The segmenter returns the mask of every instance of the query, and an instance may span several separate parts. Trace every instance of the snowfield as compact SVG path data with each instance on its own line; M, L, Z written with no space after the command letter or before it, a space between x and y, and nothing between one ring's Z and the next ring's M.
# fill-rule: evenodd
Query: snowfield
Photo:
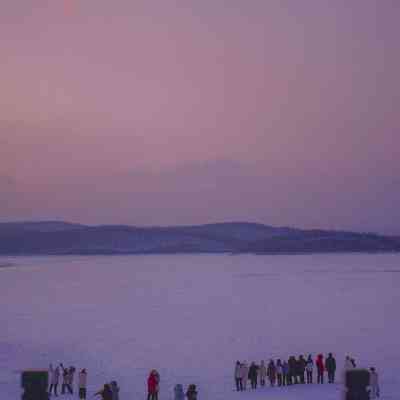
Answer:
M88 368L88 398L106 382L116 379L121 387L121 400L145 399L148 370L157 368L161 376L160 400L172 400L175 383L198 384L199 400L273 399L278 400L342 400L342 385L298 385L287 388L265 388L239 393L234 392L233 372L235 360L256 361L319 353L334 352L340 368L347 354L352 355L361 367L375 366L380 376L381 400L400 399L398 367L400 363L399 329L400 285L400 254L368 255L364 254L287 256L213 255L66 257L0 257L0 282L0 386L1 400L15 400L20 398L19 371L25 368L47 368L49 362Z

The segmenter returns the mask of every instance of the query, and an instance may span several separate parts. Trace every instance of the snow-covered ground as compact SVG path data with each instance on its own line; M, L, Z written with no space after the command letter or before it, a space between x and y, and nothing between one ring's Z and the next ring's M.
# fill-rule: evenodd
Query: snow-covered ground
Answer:
M341 385L299 385L288 388L263 388L253 392L237 393L233 391L233 369L235 360L257 361L300 354L334 352L340 367L347 353L355 357L361 367L375 366L380 374L382 399L400 399L398 367L400 363L399 329L400 285L400 254L374 255L240 256L217 255L74 257L40 257L0 258L0 307L0 400L20 399L19 371L25 368L46 368L49 362L86 367L89 373L89 397L105 382L114 379L121 385L121 400L144 399L148 371L156 367L161 375L160 400L172 400L172 388L177 383L198 385L200 400L270 399L283 400L341 400Z

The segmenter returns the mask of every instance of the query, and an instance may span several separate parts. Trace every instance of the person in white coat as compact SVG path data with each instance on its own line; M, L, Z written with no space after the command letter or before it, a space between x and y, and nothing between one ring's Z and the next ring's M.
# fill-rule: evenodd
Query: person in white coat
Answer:
M354 366L354 362L351 358L350 356L346 356L344 364L343 373L343 382L347 383L346 382L346 375L347 371L349 371L355 368Z
M259 371L260 384L261 386L265 386L266 379L267 375L267 368L266 368L264 360L262 360L260 364Z
M87 374L86 369L83 369L79 372L78 377L78 382L79 398L83 400L86 399L87 391Z
M355 364L353 358L352 360L350 356L346 356L345 362L344 365L344 369L346 372L355 368Z
M243 362L242 366L241 364L241 376L243 388L243 390L246 390L247 386L248 376L249 369L246 362Z
M54 369L52 364L50 364L49 371L49 377L50 383L49 392L50 396L53 390L54 395L57 396L58 396L57 390L58 388L59 381L60 375L60 371L59 367L57 367Z
M242 391L243 389L241 371L241 365L239 361L237 361L235 365L234 373L234 377L237 391Z
M379 391L379 386L378 375L375 369L374 367L370 368L370 385L369 383L370 389L370 399L374 399L378 398L380 394Z

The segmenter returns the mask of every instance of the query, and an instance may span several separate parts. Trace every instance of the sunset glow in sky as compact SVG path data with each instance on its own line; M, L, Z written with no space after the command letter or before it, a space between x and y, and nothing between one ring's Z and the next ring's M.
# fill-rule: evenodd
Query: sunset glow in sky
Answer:
M397 0L115 0L25 0L8 2L0 14L0 221L58 219L92 224L121 223L142 225L191 224L224 221L252 221L276 225L344 229L400 234L400 8Z

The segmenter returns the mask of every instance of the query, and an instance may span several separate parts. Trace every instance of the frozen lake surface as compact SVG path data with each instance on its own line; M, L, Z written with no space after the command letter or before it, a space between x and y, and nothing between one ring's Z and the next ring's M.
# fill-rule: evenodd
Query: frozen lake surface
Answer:
M199 400L280 399L328 400L341 399L341 385L301 386L286 388L265 388L238 394L233 391L233 368L236 360L258 361L301 355L334 352L340 368L346 355L351 353L361 367L375 366L380 374L382 399L400 399L398 367L400 363L399 329L400 285L400 255L392 254L370 255L364 254L287 256L215 255L60 257L0 257L0 295L0 391L2 400L20 399L18 371L25 368L46 368L50 362L87 368L89 373L88 398L105 382L116 379L121 387L121 400L145 399L147 371L155 367L161 374L160 400L172 398L172 388L177 383L198 385Z

